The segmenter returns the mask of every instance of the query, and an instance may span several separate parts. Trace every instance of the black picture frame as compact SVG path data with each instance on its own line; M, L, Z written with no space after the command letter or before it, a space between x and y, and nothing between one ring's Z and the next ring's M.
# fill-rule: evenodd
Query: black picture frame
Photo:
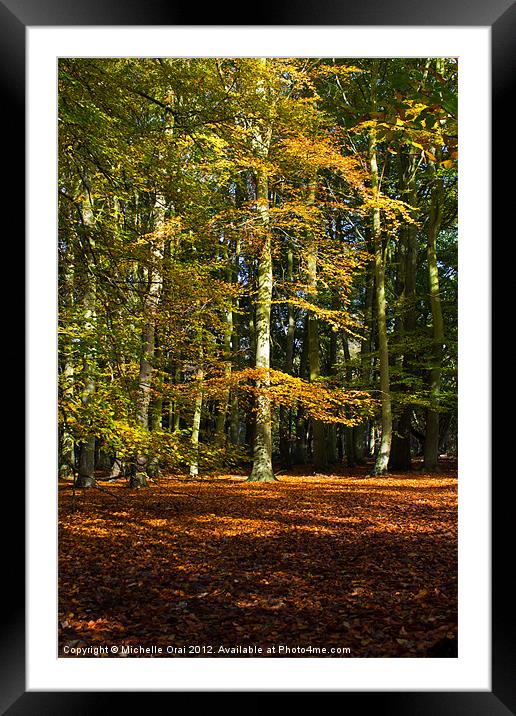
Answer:
M4 143L17 148L4 171L8 183L2 225L11 246L23 246L25 165L24 159L25 133L25 30L30 26L200 25L197 21L202 14L202 25L247 25L482 26L491 28L492 52L492 236L504 236L508 229L506 207L512 206L513 181L504 181L504 165L512 165L509 154L515 152L504 143L507 133L507 113L516 66L516 6L513 0L475 0L465 3L460 0L393 0L387 3L380 0L342 1L338 6L329 0L306 0L302 3L259 7L228 2L202 8L167 0L0 0L0 72L3 103L2 119ZM506 546L511 544L512 501L507 499L505 479L510 482L514 478L508 473L492 479L492 691L412 692L344 692L343 708L367 707L402 716L447 716L505 716L516 711L515 683L516 667L512 594L509 589ZM4 520L3 550L4 606L1 612L2 629L0 637L0 713L15 716L23 714L97 714L120 708L124 692L27 692L25 682L24 516L25 490L18 464L9 465L4 456L4 476L8 482L4 513L18 511L18 520ZM131 694L132 705L148 703L149 692ZM498 452L493 430L492 456ZM500 312L493 310L492 330ZM498 307L493 295L493 309Z

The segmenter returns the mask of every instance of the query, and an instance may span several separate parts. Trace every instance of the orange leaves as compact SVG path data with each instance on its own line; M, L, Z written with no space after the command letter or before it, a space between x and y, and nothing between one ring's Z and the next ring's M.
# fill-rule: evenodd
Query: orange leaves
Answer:
M300 378L272 369L249 368L229 373L222 372L203 378L203 394L205 398L223 399L228 388L238 392L244 403L246 396L257 396L266 392L272 404L293 407L299 405L303 406L309 416L327 423L339 423L352 426L361 423L365 416L372 414L376 408L377 402L368 392L348 390L321 379L316 382L309 382ZM195 381L171 386L168 391L169 396L174 396L182 401L193 401L198 388Z
M357 473L338 467L333 474L315 476L300 467L296 474L282 475L281 483L245 483L246 475L220 475L187 482L169 476L124 503L124 511L113 511L113 503L97 491L80 494L78 511L70 512L71 487L60 489L59 556L59 657L104 657L101 648L119 647L118 656L188 657L245 656L310 656L305 652L278 652L279 643L295 650L306 647L349 648L351 657L426 657L433 645L456 634L457 584L457 482L454 474L421 477L417 475L365 479L366 467ZM187 644L200 645L199 651L178 651ZM317 653L313 656L342 657L343 653ZM249 647L262 647L263 652L251 652ZM112 485L112 491L125 490L121 485ZM236 646L249 649L237 654ZM276 654L266 649L276 645ZM156 647L152 653L140 650Z
M332 171L341 175L349 185L358 190L364 189L364 176L359 163L354 156L343 156L341 149L341 143L336 141L335 137L331 135L322 135L315 138L298 133L287 136L281 140L280 146L281 164L290 172L299 172L303 176L313 176L319 171L324 169Z
M375 403L368 393L357 391L347 391L341 388L326 385L322 379L317 382L309 382L276 370L248 369L232 375L239 381L242 389L255 393L266 390L273 404L291 406L301 405L311 417L329 423L340 423L349 425L357 424L363 420L364 416L372 411ZM243 384L244 379L255 381L255 385Z
M315 205L308 203L304 197L300 196L299 198L284 201L282 205L277 207L271 208L270 213L271 227L276 228L284 229L294 236L308 232L313 233L319 233L323 216L321 210Z
M153 248L162 245L164 240L169 239L174 241L178 239L181 231L184 229L181 217L170 217L161 222L157 228L153 231L136 237L133 242L133 246L143 245L144 246L149 245Z
M360 339L360 336L356 330L362 328L358 322L351 318L350 314L342 310L328 309L317 305L308 301L301 296L296 296L292 298L284 301L278 301L275 303L290 303L290 304L311 312L315 316L331 325L336 330L338 329L345 330L347 334Z

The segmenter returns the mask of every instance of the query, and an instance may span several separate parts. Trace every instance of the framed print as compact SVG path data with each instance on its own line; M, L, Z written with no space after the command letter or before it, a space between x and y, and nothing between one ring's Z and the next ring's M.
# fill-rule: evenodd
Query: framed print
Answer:
M508 184L502 181L507 125L501 127L514 66L516 15L511 2L480 4L465 9L458 2L441 2L425 7L393 2L388 8L372 0L350 9L305 3L300 9L257 9L254 24L241 20L237 9L225 22L209 8L202 17L206 24L191 23L196 12L161 2L95 3L0 0L4 138L19 148L14 160L8 160L5 234L20 242L26 215L27 320L27 483L9 474L9 509L25 504L25 538L20 517L5 532L7 605L0 645L2 663L1 713L86 713L101 711L119 699L121 692L345 691L346 699L367 699L371 705L394 713L514 714L514 646L510 638L510 613L504 569L499 556L508 541L506 503L498 483L491 477L491 216L499 222L510 205ZM280 659L251 651L252 639L222 638L214 659L213 645L199 642L190 654L182 651L187 634L195 634L199 620L217 633L217 619L233 634L239 635L239 617L219 611L221 603L234 600L240 615L256 608L238 588L242 572L249 581L257 577L244 565L250 554L255 554L258 523L274 547L260 574L261 583L269 585L266 572L270 568L275 580L285 579L284 594L295 595L294 583L304 584L300 570L289 566L299 560L291 536L286 540L270 515L275 508L271 466L271 485L253 485L247 513L221 493L239 494L235 490L249 472L259 483L267 471L260 449L270 441L269 455L284 459L281 441L296 435L297 426L274 364L259 361L259 347L268 333L259 333L266 320L260 306L269 302L274 320L287 320L287 309L274 307L294 305L292 337L299 336L297 361L305 361L306 380L287 382L297 406L307 405L303 426L313 468L309 483L286 480L305 521L295 523L296 544L301 553L309 543L301 531L317 533L319 548L340 566L343 583L348 584L348 567L335 554L337 543L325 540L330 531L318 504L308 500L305 486L323 480L322 494L329 504L346 484L348 507L369 485L385 496L352 503L354 511L374 503L378 521L369 523L372 531L395 532L408 514L426 515L419 539L429 545L428 569L440 570L454 521L435 532L432 521L452 509L456 481L445 474L426 483L424 448L419 458L424 481L367 481L366 469L357 477L343 470L324 484L326 465L317 465L318 422L326 420L327 425L349 425L330 411L337 379L323 384L321 376L331 378L331 365L353 366L353 351L359 357L360 337L332 348L331 321L346 321L330 304L321 302L319 320L331 319L327 333L319 332L320 355L328 364L321 374L316 369L309 239L321 217L306 205L347 212L360 227L364 212L370 211L372 232L364 244L376 248L375 266L390 255L391 266L400 260L399 250L375 241L374 137L392 144L385 157L403 168L405 150L391 128L385 100L367 111L356 109L357 126L335 123L317 144L308 130L311 85L301 64L284 65L277 75L283 83L287 75L304 84L297 106L280 105L284 133L272 136L278 164L261 152L266 143L264 97L271 98L265 75L256 62L251 67L241 63L246 58L343 58L338 74L326 65L320 77L388 71L388 60L413 58L414 76L433 76L437 95L418 91L417 101L393 84L392 95L404 109L400 120L407 154L422 173L429 215L436 202L432 187L438 186L438 173L453 171L458 148L458 188L454 179L440 179L458 197L458 417L453 450L458 442L458 655L455 632L439 614L430 614L425 629L436 638L416 640L425 631L412 622L435 603L428 598L430 588L405 569L416 616L397 619L395 633L377 626L374 634L356 634L361 619L349 609L330 620L331 602L321 599L317 618L300 609L284 623L300 631L343 618L347 632L355 633L356 652L323 659L318 650L294 654L295 639ZM57 382L56 284L63 293L70 268L78 303L63 303L69 321L64 331L70 354L81 352L71 372L80 373L81 398L66 408L65 429L76 430L69 461L70 473L61 484L67 512L60 522L61 538L71 539L65 561L67 605L59 611L60 637L57 640L57 493L55 475L61 465L62 439L55 419ZM243 324L252 288L241 299L227 299L241 290L239 275L252 275L260 296L266 250L253 248L253 232L258 222L267 236L272 215L279 236L291 236L296 223L299 238L291 243L299 283L296 292L281 294L290 274L287 252L281 282L278 273L274 298L256 299L251 328L241 328L239 348L234 351L232 322L227 345L223 325L213 342L204 338L221 316ZM161 605L152 622L140 597L130 596L141 590L154 594L154 584L146 580L145 537L153 531L156 555L175 555L174 548L192 557L190 566L177 559L176 568L188 587L160 592ZM82 167L76 167L73 147L95 145L94 176L108 177L102 157L109 155L123 178L114 191L96 188L78 204L70 190ZM193 130L189 124L178 139L177 127L201 116L198 87L211 99L210 111L245 106L247 113L229 135ZM333 175L332 135L342 137L352 147L364 146L346 168L356 203L335 200L335 189L343 190ZM326 280L324 300L330 302L332 290L346 292L343 253L333 262L322 237L315 252L319 280ZM118 458L131 486L149 478L151 491L139 490L152 514L136 513L130 531L120 525L134 512L112 471ZM93 441L92 462L97 469L105 458L106 480L79 494L80 481L89 475L81 470L86 460L88 420L102 421L102 440ZM237 394L232 474L214 472L227 482L202 481L203 464L207 475L219 461L217 434L230 442L232 397ZM266 587L267 601L257 610L271 624L267 638L258 639L252 649L273 648L277 615L286 609L281 591ZM150 471L153 456L181 454L188 479L168 482ZM151 327L145 316L154 315L170 280L181 300L168 316L176 334L166 340L166 330L154 319ZM382 221L391 221L400 235L410 235L410 200L382 204ZM101 369L110 371L110 397L103 393L96 414L85 396L102 385L101 371L90 376L88 367L102 349L108 358ZM129 639L105 641L104 631L120 629L124 633L117 599L127 599L138 610ZM160 164L175 156L178 163L174 175L181 192L191 192L192 202L154 188L161 185ZM452 69L458 66L458 113L445 86L446 72L415 58L445 58ZM382 326L372 341L372 364L382 381L382 365L391 371L391 380L401 362L391 354L382 363ZM57 262L56 238L63 221L74 225L74 242L65 261ZM336 435L332 449L342 458L352 453L346 441L353 433L330 428L319 438L329 452L330 435ZM263 426L264 395L278 379L278 407L272 419L272 438ZM135 128L145 125L151 139L135 146L134 135L112 133L112 125L130 116ZM178 519L177 508L166 500L180 493L184 511L190 511L184 534L175 543L168 525ZM370 603L379 610L381 599L396 601L386 586L382 597L369 595L363 584L349 582L356 603ZM421 389L415 377L430 367L414 369L408 384L417 393L422 416L433 410L426 382ZM458 132L448 132L442 155L432 144L432 129L458 118ZM212 231L217 248L210 261L229 265L228 273L217 273L215 281L207 258L206 232ZM74 614L77 590L87 590L95 575L104 574L89 595L91 609ZM158 427L162 443L145 442L153 407L158 403ZM371 427L371 469L374 477L383 444ZM89 344L88 331L101 320L107 346ZM123 589L109 587L117 581L116 573L136 563L133 577L125 579ZM111 287L105 292L100 284L100 263L91 271L86 254L103 256L102 279ZM392 312L385 330L392 336L406 321ZM387 411L381 381L374 409L383 420ZM285 244L272 245L270 262L282 266ZM164 389L161 402L149 390L151 371ZM185 535L206 539L205 554L195 552ZM57 178L57 154L61 167L70 162L70 184ZM214 500L207 515L196 507L208 489ZM174 94L180 86L191 111L176 109ZM345 231L345 219L323 219L335 234ZM435 316L430 309L419 316L428 331L434 330ZM235 76L247 89L250 82L255 89L234 99ZM247 464L236 448L248 442L254 446ZM177 642L167 642L162 633L170 627L182 634ZM131 397L134 422L119 419ZM358 535L350 559L365 559ZM444 604L453 588L444 586L433 598ZM174 241L188 247L180 261L175 258ZM324 177L319 189L307 177L316 170ZM58 129L57 103L64 97L59 122L65 117L67 127ZM401 435L400 413L395 413L394 441ZM147 75L142 69L145 58L158 58ZM382 270L370 268L377 293ZM395 168L392 175L409 197L409 190ZM163 273L155 273L166 254L171 259ZM181 68L166 58L195 60ZM201 63L202 58L232 59L224 67L222 62ZM13 209L27 190L25 211ZM437 354L429 352L419 363L427 367ZM163 364L160 351L172 351L174 358ZM120 265L127 276L127 285L120 289ZM342 520L350 530L358 512ZM251 155L253 171L245 175L245 163ZM57 193L70 209L57 209ZM406 365L417 358L404 348ZM430 268L431 251L425 246L424 260ZM90 515L76 508L88 500ZM351 407L365 392L353 391ZM228 378L228 356L232 355L233 374ZM424 300L432 305L432 282ZM179 649L172 659L162 648ZM128 78L139 77L137 93ZM201 193L211 210L201 210ZM91 540L87 550L72 545ZM379 322L380 302L371 314ZM138 423L142 405L149 415ZM389 643L383 651L370 642ZM139 641L144 629L154 635ZM255 423L242 417L247 408ZM113 304L103 315L98 306ZM152 156L153 167L140 168ZM408 552L412 543L397 542ZM283 346L282 328L275 339ZM208 540L217 540L217 555ZM116 416L103 407L115 405ZM183 313L197 317L185 323ZM107 530L117 537L107 543ZM453 266L453 246L447 248ZM374 569L385 570L377 559Z

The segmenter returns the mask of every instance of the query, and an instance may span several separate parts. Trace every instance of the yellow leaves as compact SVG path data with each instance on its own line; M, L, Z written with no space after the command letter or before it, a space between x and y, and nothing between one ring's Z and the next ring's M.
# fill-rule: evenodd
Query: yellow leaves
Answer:
M420 116L421 114L429 109L429 106L426 104L405 98L405 104L406 106L404 111L405 117L409 120L414 120Z
M353 65L327 64L322 64L322 63L317 66L313 72L314 77L318 80L325 80L334 78L341 81L343 80L347 82L352 81L353 79L352 75L368 73L368 71Z
M166 219L159 223L159 224L155 230L142 235L134 240L133 245L136 246L140 245L143 246L149 245L152 247L156 247L162 245L164 240L176 238L184 228L182 218L175 216Z
M327 166L333 153L328 145L326 147L322 141L315 142L312 138L298 134L297 135L285 138L281 143L281 148L282 158L290 163L298 166L308 173L312 173L323 166Z
M302 92L310 95L314 95L316 91L315 85L313 79L304 66L304 62L301 64L299 60L295 58L275 58L276 71L281 84L287 85L290 89L295 88L298 93ZM313 98L309 96L304 98L310 100Z
M316 382L309 382L300 378L272 369L250 368L228 373L220 372L203 378L203 395L206 400L212 399L217 400L226 399L228 389L238 393L244 405L248 396L256 397L266 394L273 405L282 405L292 407L299 405L303 406L307 414L326 423L339 423L347 425L359 424L365 416L373 413L377 402L369 393L362 391L346 390L339 386L328 383L322 378ZM197 387L195 379L173 387L174 395L182 401L192 403L195 398ZM207 445L202 447L207 454L211 448ZM255 410L250 403L246 409Z
M429 105L405 99L405 106L390 115L384 112L372 112L368 115L368 119L362 119L350 131L357 133L373 132L378 143L385 143L388 152L395 154L400 145L411 146L431 161L435 161L435 147L442 147L452 145L454 138L444 133L445 123L443 116L447 112L439 105Z
M413 207L403 201L391 198L379 193L375 195L371 193L365 197L363 202L357 210L357 212L365 216L372 212L373 210L378 208L382 211L384 219L390 224L389 229L393 234L404 223L414 225L418 225L413 215Z
M323 224L323 214L319 207L300 198L299 200L284 201L281 206L271 207L269 214L271 228L276 228L283 229L289 233L295 235L299 235L306 232L314 233L319 231Z
M371 259L371 255L366 251L361 251L357 249L344 251L342 247L337 247L330 242L327 242L319 247L317 258L317 267L318 279L322 282L325 287L332 287L338 290L340 302L346 305L344 298L347 297L353 281L357 275L367 264Z
M423 146L420 142L415 141L411 139L408 139L407 142L409 145L414 147L422 151L423 152L425 152L425 150Z
M336 329L344 330L350 335L358 339L362 338L354 329L361 329L361 324L352 319L348 313L337 309L330 309L322 307L310 302L301 296L297 296L287 300L281 301L275 301L275 303L288 303L308 311L321 320L325 321Z
M290 196L284 198L281 204L267 207L266 203L253 201L244 203L240 209L230 208L222 211L213 216L207 224L207 229L214 234L223 231L227 238L237 238L242 241L245 247L254 253L260 251L265 237L270 237L271 233L280 232L293 237L301 237L309 235L319 241L324 239L326 226L327 212L338 205L334 203L323 204L319 202L311 203L306 200L306 191L290 191ZM267 209L267 225L263 219L263 208ZM348 208L342 205L337 206L342 210Z
M276 370L255 368L242 371L233 374L233 380L238 380L241 389L256 394L265 389L273 404L291 406L301 405L312 418L329 423L341 423L347 425L354 425L360 423L365 415L372 412L376 403L367 392L348 390L327 384L322 379L316 382L309 382L297 377ZM249 384L250 379L255 385Z

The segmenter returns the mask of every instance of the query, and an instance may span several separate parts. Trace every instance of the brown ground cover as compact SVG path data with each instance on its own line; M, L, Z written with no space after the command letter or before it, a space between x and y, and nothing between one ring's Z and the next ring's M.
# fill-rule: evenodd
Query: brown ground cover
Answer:
M245 474L216 475L192 481L175 476L162 477L147 490L130 491L121 483L100 483L104 489L80 490L74 499L70 482L59 484L59 656L71 656L78 647L108 647L84 656L225 657L229 656L428 657L433 644L448 644L456 635L457 605L457 476L452 467L435 476L416 472L372 479L362 470L337 469L333 474L288 473L275 483L245 483ZM326 648L326 653L278 651L280 644L291 649ZM141 654L140 647L154 647L154 653ZM250 647L263 649L259 654L244 651ZM347 647L349 652L330 652Z

